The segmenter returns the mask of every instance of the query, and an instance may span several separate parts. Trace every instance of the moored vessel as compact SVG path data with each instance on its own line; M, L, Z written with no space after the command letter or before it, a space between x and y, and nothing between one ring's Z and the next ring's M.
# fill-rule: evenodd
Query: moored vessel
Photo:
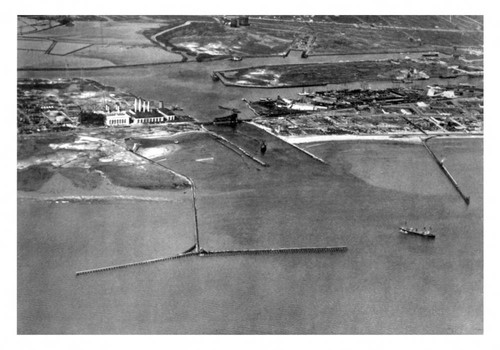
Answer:
M427 229L424 226L423 230L421 230L414 228L403 226L399 228L399 230L401 233L408 234L418 235L423 237L430 238L434 239L436 235L431 232L431 228Z

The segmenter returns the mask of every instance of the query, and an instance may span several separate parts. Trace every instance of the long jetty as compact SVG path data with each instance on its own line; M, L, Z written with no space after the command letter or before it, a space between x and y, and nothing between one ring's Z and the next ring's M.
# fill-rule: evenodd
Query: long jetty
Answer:
M150 264L169 260L173 260L183 258L190 257L198 255L197 251L190 253L186 253L173 256L146 260L138 262L110 266L92 269L75 272L77 277L83 275L101 272L109 271L137 266Z
M424 139L422 143L426 149L431 155L443 172L450 181L455 188L466 204L467 205L469 205L470 201L470 197L467 196L463 193L458 184L444 165L443 162L438 159L438 158L426 143L428 139Z
M194 247L187 250L187 252L172 256L146 260L137 262L110 266L92 269L84 270L76 272L76 277L90 274L110 271L144 265L166 261L196 256L201 257L233 256L236 255L258 255L281 254L319 253L326 253L345 252L348 250L346 246L339 246L335 247L301 247L287 248L265 249L230 250L213 251L209 251L202 249L198 251L190 252Z
M339 246L337 247L304 247L286 248L264 249L231 250L211 251L201 251L200 256L221 256L244 255L251 255L274 254L287 254L310 253L320 253L341 252L345 252L348 250L346 246Z
M239 154L240 151L241 153L260 165L264 167L269 167L269 164L264 162L257 158L253 156L245 150L239 146L222 136L216 133L203 128L207 133L213 137L223 145L225 146L229 149L238 154Z
M194 234L195 244L195 252L199 252L200 247L199 238L198 219L197 215L196 198L196 187L194 181L188 176L175 171L172 169L160 163L146 157L132 150L128 150L133 154L142 158L167 170L177 176L184 178L191 186L192 200L194 216L195 230Z
M249 122L246 124L252 125L264 131L280 141L285 143L290 146L291 146L310 157L317 161L326 165L328 165L329 164L322 159L309 152L298 146L285 140L282 138L274 134L265 128L253 122Z

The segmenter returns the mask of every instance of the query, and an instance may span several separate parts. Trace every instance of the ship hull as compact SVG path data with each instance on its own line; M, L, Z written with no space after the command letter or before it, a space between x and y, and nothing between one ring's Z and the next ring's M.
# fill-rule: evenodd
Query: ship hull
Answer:
M402 233L406 234L410 234L420 236L425 238L434 239L435 237L435 235L430 233L428 234L423 233L418 231L415 231L404 228L400 228L399 231Z

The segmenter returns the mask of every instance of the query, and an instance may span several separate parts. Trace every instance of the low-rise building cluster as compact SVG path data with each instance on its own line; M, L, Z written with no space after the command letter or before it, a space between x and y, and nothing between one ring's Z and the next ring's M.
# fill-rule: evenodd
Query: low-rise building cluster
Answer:
M274 100L268 98L248 103L250 107L260 116L253 121L271 129L275 134L284 136L295 135L377 134L438 133L483 133L483 90L469 85L459 85L452 87L428 86L427 90L421 89L411 89L359 90L321 91L300 93L301 98L296 100L284 98L279 96Z

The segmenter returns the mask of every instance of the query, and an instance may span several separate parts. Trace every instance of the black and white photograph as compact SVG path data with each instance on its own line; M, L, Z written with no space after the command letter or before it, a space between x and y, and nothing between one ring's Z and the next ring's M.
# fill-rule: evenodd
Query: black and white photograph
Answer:
M448 14L425 8L417 14L365 13L336 14L334 6L318 11L301 1L303 7L274 13L255 6L227 13L222 6L201 14L191 10L170 11L168 5L143 8L137 3L138 15L105 8L68 14L32 11L17 14L16 99L17 125L8 131L16 142L16 232L8 233L15 237L16 335L485 335L484 270L484 59L485 13L481 10Z

